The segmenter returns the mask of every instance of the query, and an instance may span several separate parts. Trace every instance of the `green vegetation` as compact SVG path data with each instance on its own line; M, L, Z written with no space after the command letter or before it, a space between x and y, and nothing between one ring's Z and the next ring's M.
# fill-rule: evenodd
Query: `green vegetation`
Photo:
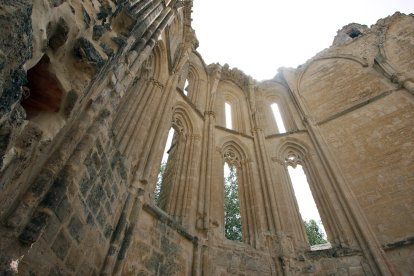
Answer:
M154 201L158 206L160 199L161 188L164 172L165 172L166 164L167 164L166 162L162 162L160 166L159 174L158 175L156 184L154 192Z
M313 245L324 244L328 242L325 240L325 236L321 229L319 227L316 221L312 219L308 221L304 221L305 228L308 238L309 242L311 246Z
M224 199L225 221L225 237L230 240L242 241L242 232L240 210L240 205L238 191L237 174L235 166L229 166L230 170L229 176L225 177L224 190Z

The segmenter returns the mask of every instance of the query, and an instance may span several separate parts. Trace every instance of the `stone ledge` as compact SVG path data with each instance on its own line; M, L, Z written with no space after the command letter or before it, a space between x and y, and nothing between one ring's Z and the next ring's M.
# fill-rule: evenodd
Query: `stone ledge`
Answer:
M330 258L341 257L349 256L362 255L362 251L348 248L338 247L333 247L335 248L323 249L325 250L307 251L305 253L306 257L310 258L311 259L317 259L326 257Z
M307 133L308 131L304 129L300 129L302 130L296 130L290 131L283 133L281 133L271 134L265 137L265 139L269 139L278 137L282 137L287 136L291 134L302 133Z
M215 128L222 130L238 135L248 138L253 139L254 137L250 135L236 131L237 130L229 129L227 128L222 126L216 125Z
M373 97L367 99L348 108L328 117L328 118L323 119L316 123L316 125L320 126L345 115L351 112L367 105L383 98L393 93L393 92L399 90L397 89L393 89L395 90L391 90L385 91Z
M387 251L407 246L413 245L414 243L414 236L413 236L402 240L391 243L389 243L385 245L383 245L383 249Z
M144 204L143 209L155 218L159 220L168 226L173 229L179 234L194 244L198 244L198 238L195 236L193 236L187 232L185 228L184 228L174 220L171 217L158 207L154 205L150 204Z

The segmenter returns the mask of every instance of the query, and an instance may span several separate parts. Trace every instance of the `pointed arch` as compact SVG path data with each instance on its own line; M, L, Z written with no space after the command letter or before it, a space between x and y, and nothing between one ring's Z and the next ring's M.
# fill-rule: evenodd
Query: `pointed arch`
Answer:
M323 123L333 119L342 113L351 111L355 107L376 97L387 91L395 88L392 84L378 72L374 68L370 67L368 61L364 58L355 57L350 55L341 55L343 56L326 57L322 57L312 61L302 71L298 72L297 89L297 93L301 103L308 116L313 119L317 123Z
M225 122L226 118L225 113L225 103L227 103L231 106L232 128L234 130L242 133L246 133L249 128L250 119L247 115L249 112L249 110L244 91L239 88L235 83L229 80L225 80L220 82L217 89L219 92L218 97L215 104L215 109L217 116L217 124L223 127L226 126Z
M320 161L307 142L297 138L291 137L287 137L281 140L281 144L276 148L274 160L279 168L278 172L283 176L284 184L290 192L288 196L289 198L291 209L297 211L290 217L295 217L293 233L297 246L302 247L308 245L307 238L305 234L301 217L298 215L299 209L296 202L292 185L287 170L289 166L295 167L301 165L303 169L313 197L325 229L329 241L333 247L338 246L350 246L350 237L345 233L344 229L348 229L350 225L342 225L341 221L338 217L343 215L342 211L338 212L338 200L337 196L333 191L330 183L324 172L320 170L321 166Z
M347 60L352 61L359 64L363 67L368 67L369 65L366 59L367 58L363 58L356 56L348 54L337 54L339 55L325 56L324 56L313 59L304 65L297 80L297 84L298 92L300 95L302 80L303 78L306 74L309 68L311 68L313 64L323 60L333 60L337 59L342 60Z
M222 161L221 166L223 169L226 162L230 166L235 166L237 169L237 179L240 207L240 211L242 230L242 237L244 242L255 247L257 239L257 226L258 224L256 211L257 201L253 187L253 181L251 160L251 156L247 147L242 141L233 135L229 135L220 140L219 149ZM224 170L222 171L223 177L223 185L224 183ZM223 216L225 210L223 205ZM224 231L224 223L223 225L223 233Z
M204 62L200 56L197 52L193 51L188 54L188 66L187 70L183 74L181 80L181 87L183 87L183 84L187 78L189 83L188 92L188 98L202 113L206 108L207 102L208 102L207 83L208 76L206 66Z
M251 160L251 156L249 152L248 148L239 138L232 135L228 135L230 136L227 136L222 139L221 140L219 144L221 145L221 152L223 153L229 150L231 150L236 153L242 162L247 162Z
M173 139L172 144L168 152L169 155L161 185L160 193L162 199L159 206L174 218L175 220L183 225L187 225L190 211L193 189L192 175L195 171L191 168L196 164L194 150L196 141L198 140L198 136L194 132L194 127L193 118L187 107L183 103L178 103L174 108L170 126L176 130Z
M174 106L173 116L180 118L185 125L186 133L190 134L191 135L199 132L197 125L194 123L195 121L194 115L192 110L185 104L181 102L179 102Z
M288 88L282 84L278 82L272 82L271 85L260 91L261 97L263 100L258 103L263 114L266 127L266 135L272 135L276 133L283 133L293 131L298 129L297 123L294 118L299 116L296 109L292 102L291 96L290 96ZM285 131L283 131L283 127L277 122L272 106L273 104L277 104L281 118L282 118L283 124Z
M298 164L304 165L304 161L307 157L309 150L307 146L301 141L299 139L293 138L288 138L290 139L285 139L285 140L279 147L276 153L276 158L281 162L287 165L290 165L295 166ZM293 156L296 159L292 159Z
M158 40L152 52L153 58L153 72L152 77L153 79L158 81L163 84L165 83L166 79L167 77L168 79L168 70L167 63L168 65L167 52L167 48L164 41L160 40Z

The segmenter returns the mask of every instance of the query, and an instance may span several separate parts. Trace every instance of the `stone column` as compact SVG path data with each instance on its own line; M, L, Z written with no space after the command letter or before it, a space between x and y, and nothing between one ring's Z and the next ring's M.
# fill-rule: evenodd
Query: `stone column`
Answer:
M196 228L200 230L207 230L209 229L211 190L211 180L215 145L214 132L216 121L214 110L215 98L217 88L221 75L221 66L217 65L209 67L208 98L206 111L204 114L204 124L202 136L203 137L200 169L201 173L198 199L197 214Z

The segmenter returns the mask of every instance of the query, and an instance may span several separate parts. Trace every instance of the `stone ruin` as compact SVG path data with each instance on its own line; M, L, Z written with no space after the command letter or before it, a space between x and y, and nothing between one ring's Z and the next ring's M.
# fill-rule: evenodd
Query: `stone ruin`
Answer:
M397 13L379 21L370 28L352 23L340 30L332 45L296 69L282 68L274 79L258 82L241 71L217 64L206 65L197 50L198 41L191 26L192 0L2 0L0 8L0 257L0 275L400 275L414 275L414 16ZM310 248L287 169L298 165L303 167L331 246ZM228 240L224 234L223 163L237 167L242 233L242 241ZM175 131L161 187L160 202L155 204L154 194L168 133L172 127ZM270 106L278 104L285 126L284 132L276 123ZM226 127L225 103L231 106L232 129Z

